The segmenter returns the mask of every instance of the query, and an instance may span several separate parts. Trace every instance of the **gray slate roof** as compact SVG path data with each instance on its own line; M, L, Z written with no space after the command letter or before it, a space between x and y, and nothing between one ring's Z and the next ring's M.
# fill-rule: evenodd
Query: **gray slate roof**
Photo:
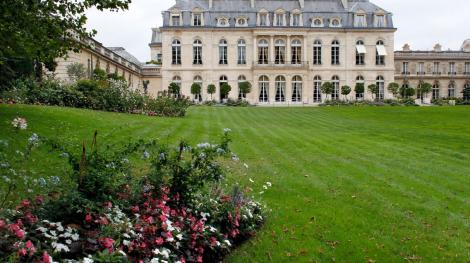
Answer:
M120 56L128 61L129 61L139 66L143 65L142 64L138 59L128 52L122 47L107 47L107 48Z

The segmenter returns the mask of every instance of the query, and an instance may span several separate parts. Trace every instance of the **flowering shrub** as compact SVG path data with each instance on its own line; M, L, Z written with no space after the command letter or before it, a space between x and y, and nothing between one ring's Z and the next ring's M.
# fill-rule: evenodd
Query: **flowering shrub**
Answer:
M254 235L265 219L261 204L247 197L245 192L236 187L232 189L222 188L220 182L224 179L223 158L239 159L230 150L230 129L225 129L219 144L202 143L195 146L182 142L176 148L160 145L156 141L131 143L119 151L114 152L97 150L97 132L90 149L84 146L80 154L75 154L61 146L37 135L32 135L27 144L33 149L42 143L61 151L61 156L68 159L72 169L71 176L75 186L59 193L26 199L13 209L0 209L0 262L7 262L92 262L212 262L220 260L236 245ZM140 170L147 171L138 179L133 175L133 164L138 162ZM266 183L265 190L272 185ZM148 164L142 168L141 162Z
M26 130L28 126L27 121L25 118L17 117L11 123L13 127L17 130Z

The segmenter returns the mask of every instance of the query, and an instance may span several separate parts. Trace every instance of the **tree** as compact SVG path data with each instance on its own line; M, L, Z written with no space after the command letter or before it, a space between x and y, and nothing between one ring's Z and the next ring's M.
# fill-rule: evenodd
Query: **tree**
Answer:
M394 82L390 83L389 83L388 87L388 91L393 94L394 97L396 98L399 93L399 84Z
M196 83L193 83L191 87L191 94L193 94L196 98L196 99L200 101L201 99L200 95L201 91L201 87L200 84Z
M168 88L169 92L169 93L174 95L175 97L179 97L180 91L180 86L177 84L173 82L171 83L170 84Z
M66 56L69 51L77 52L84 47L88 46L87 41L97 33L93 29L90 33L85 27L87 20L86 14L87 10L95 8L101 11L106 10L116 11L128 9L131 0L88 0L74 1L40 0L1 0L0 5L1 14L0 19L0 62L0 75L4 84L3 77L7 81L27 75L32 75L33 71L39 79L43 73L43 65L50 70L54 70L54 59ZM20 72L23 64L30 64L29 71Z
M345 85L341 87L341 94L345 96L347 102L347 99L348 101L347 97L351 92L351 87L346 85Z
M321 87L321 89L322 93L326 95L328 100L328 95L331 95L333 91L334 87L332 83L330 82L325 82Z
M232 89L230 85L226 83L223 83L221 87L220 86L220 90L221 98L226 98L231 90Z
M250 82L246 81L239 83L239 89L241 94L245 95L250 93L251 91L252 86ZM244 96L241 97L244 98Z
M368 86L368 90L372 95L372 97L375 101L375 97L378 91L378 86L376 84L372 84Z
M93 70L93 79L98 80L106 80L108 79L108 75L104 70L97 68Z
M364 83L356 83L355 88L356 98L357 100L357 94L363 94L365 90L365 86Z
M463 99L466 101L470 101L470 84L466 84L463 91Z
M422 83L419 87L419 91L421 94L421 100L422 104L424 100L424 96L428 97L427 96L432 90L432 85L430 83L424 82L426 83Z
M213 95L216 91L216 86L214 84L210 84L209 86L208 84L207 91L211 96L211 102L213 99L212 97Z
M402 98L406 99L415 95L415 89L406 85L403 85L400 89L400 94L402 97Z
M86 76L86 71L84 65L80 63L72 63L66 67L67 71L67 74L69 78L72 82L76 82L77 81L85 78Z

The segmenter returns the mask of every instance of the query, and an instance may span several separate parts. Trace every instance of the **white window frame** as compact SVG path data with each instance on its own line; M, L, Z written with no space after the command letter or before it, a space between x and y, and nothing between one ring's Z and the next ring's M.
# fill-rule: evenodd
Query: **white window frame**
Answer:
M274 49L275 47L275 59L274 63L277 65L281 65L285 64L286 60L286 42L282 39L279 39L275 40Z
M313 86L313 102L316 103L320 103L322 100L322 93L321 91L322 81L321 77L317 75L317 76L314 77Z
M379 75L376 79L377 90L376 99L379 100L384 100L385 92L385 81L384 77Z
M201 12L193 12L192 15L192 26L196 27L200 27L204 26L204 22L203 13ZM199 16L198 22L199 20L199 24L195 24L197 16L198 18Z
M262 27L269 26L270 26L270 19L269 12L265 11L260 11L258 14L257 25ZM265 18L264 23L262 23L263 21L263 17Z
M341 64L340 55L341 50L340 46L340 42L338 40L334 40L332 43L331 50L331 64L334 65L339 65Z
M258 42L258 64L262 65L266 65L269 64L270 55L269 54L269 42L265 39L260 39Z
M302 102L302 101L303 95L302 97L303 91L302 92L303 84L303 80L301 76L297 75L292 78L292 92L291 101L294 102Z
M258 101L261 103L265 103L269 102L269 87L270 83L269 78L265 75L263 75L259 77L258 82L259 88L259 92Z
M219 42L219 65L228 65L228 43L225 39L221 39Z
M177 39L174 39L172 42L172 65L181 65L182 63L182 58L181 53L182 55L181 48L181 41Z
M280 75L275 78L275 102L285 102L286 100L286 93L285 95L286 89L286 79L284 76Z
M274 22L273 26L278 27L282 27L286 26L286 15L284 11L283 10L279 10L274 13Z
M217 20L217 27L230 27L230 19L226 17L218 17Z
M246 41L243 39L239 39L237 42L237 64L240 65L245 65L247 64L246 53Z
M303 16L301 12L296 10L297 11L292 12L290 18L290 26L295 27L302 27L303 25ZM294 22L298 21L297 22L297 23Z
M342 25L341 18L335 17L336 18L332 18L330 23L330 27L337 28L342 27ZM335 22L339 23L336 25L334 25L334 21Z
M238 78L238 98L239 100L244 99L246 99L246 94L241 92L240 88L240 84L244 82L247 82L247 80L245 76L246 75L240 75Z
M176 12L174 10L170 15L170 26L178 27L176 26L182 26L183 23L182 18L182 14L180 12ZM176 17L178 18L177 21L178 21L176 25L174 22Z
M386 15L384 14L376 14L374 18L375 22L375 27L382 28L388 27L387 26Z
M203 64L202 55L202 49L203 45L201 40L197 39L193 42L193 65L201 65Z
M322 42L319 40L315 40L313 46L313 64L316 65L322 65Z
M362 12L360 13L356 13L354 19L354 26L362 28L367 27L367 17L366 13Z
M235 26L238 27L247 27L248 25L248 18L246 17L238 17L237 19L236 17L236 22ZM244 21L244 23L242 23L240 22Z
M339 76L336 75L332 77L332 81L331 82L333 85L333 90L331 95L331 99L334 100L338 100L340 95L340 80Z
M367 52L364 43L364 41L360 40L359 39L356 43L356 65L365 65L365 56Z
M291 41L291 64L294 65L298 65L302 64L302 41L299 39L295 39Z
M316 17L314 18L313 18L311 23L311 27L324 27L324 19L320 17ZM318 21L321 23L318 24L314 24Z
M385 65L385 58L387 55L386 49L385 46L384 41L380 40L378 40L376 44L376 65L383 66Z

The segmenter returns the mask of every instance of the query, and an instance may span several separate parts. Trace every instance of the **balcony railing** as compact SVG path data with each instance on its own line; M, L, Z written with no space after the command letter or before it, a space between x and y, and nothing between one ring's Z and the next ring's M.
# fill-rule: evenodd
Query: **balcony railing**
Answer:
M433 72L433 75L441 75L441 72Z
M281 68L286 68L284 67L293 68L307 68L309 64L309 62L308 61L294 62L283 62L285 63L277 62L267 62L255 61L257 62L253 62L253 67L258 68L274 68L272 69Z
M410 72L403 72L400 74L405 75L410 75Z
M455 72L448 72L448 75L457 75L457 73Z
M417 72L417 75L424 76L422 75L426 75L426 72Z

